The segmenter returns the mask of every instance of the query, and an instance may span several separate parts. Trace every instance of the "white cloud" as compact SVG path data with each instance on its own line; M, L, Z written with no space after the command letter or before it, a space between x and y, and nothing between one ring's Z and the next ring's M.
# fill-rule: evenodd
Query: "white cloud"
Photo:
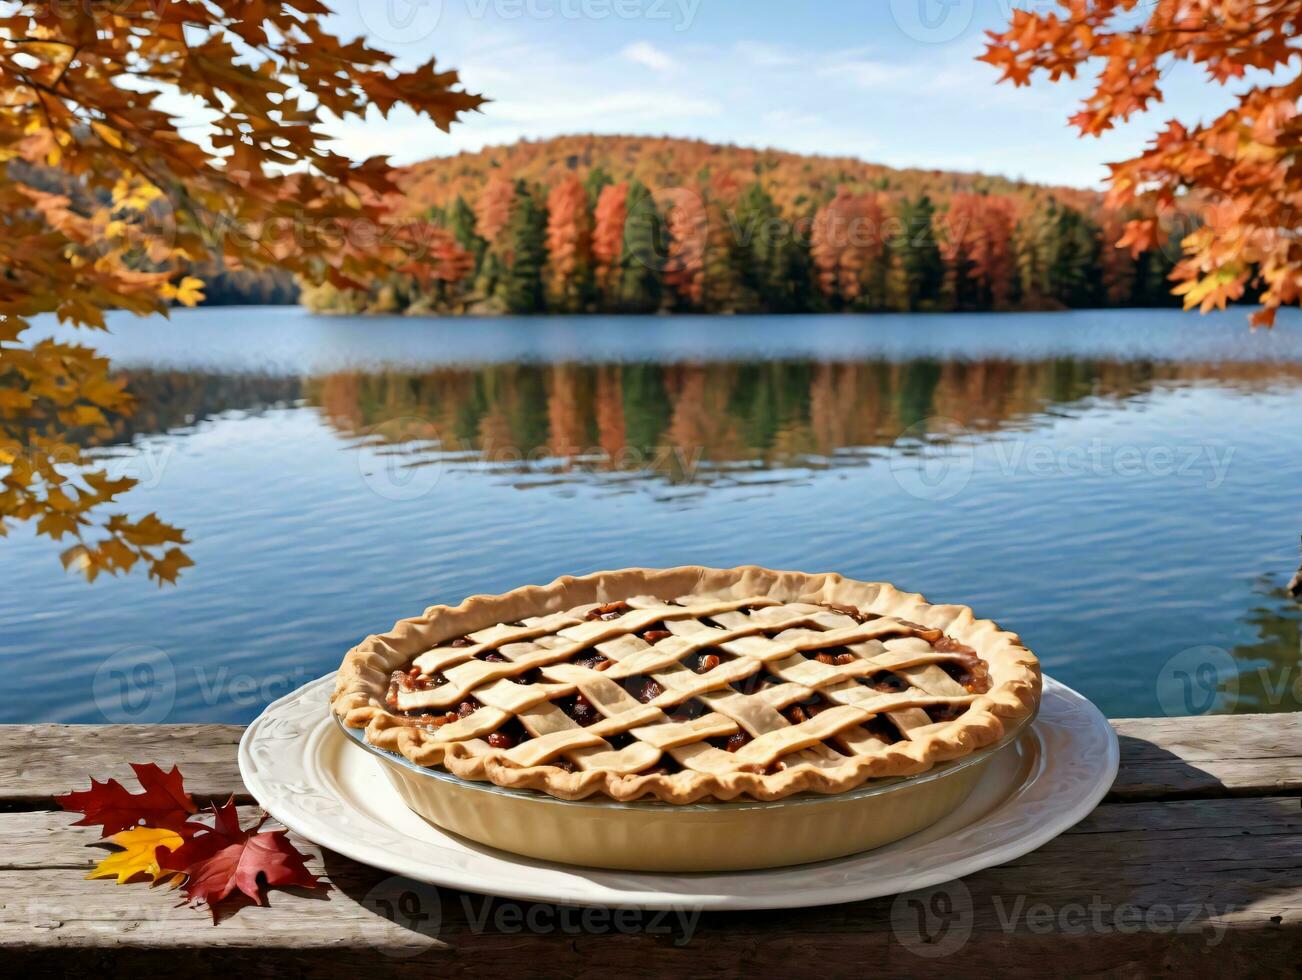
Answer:
M877 88L890 85L895 85L914 76L914 70L907 66L885 62L862 59L852 59L826 65L818 69L818 74L826 78L838 78L847 80L857 86L864 88Z
M667 72L676 68L677 64L671 56L659 48L648 42L640 41L628 45L622 50L621 55L628 60L660 72Z
M756 67L772 68L792 67L801 64L801 58L777 45L753 41L738 41L735 45L736 50L743 60Z

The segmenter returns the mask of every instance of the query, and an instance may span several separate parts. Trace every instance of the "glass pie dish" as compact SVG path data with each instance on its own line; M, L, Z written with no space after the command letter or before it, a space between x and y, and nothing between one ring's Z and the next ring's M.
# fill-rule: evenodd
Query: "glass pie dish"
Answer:
M606 799L565 800L532 790L519 790L468 780L411 762L402 756L368 744L363 731L346 727L338 717L334 719L351 743L372 754L399 795L412 811L439 827L480 844L535 859L607 869L658 872L716 872L768 868L827 860L879 847L921 831L949 814L967 798L998 754L1014 746L1030 718L989 747L916 776L879 779L839 795L803 794L778 800L675 804L654 800L619 802Z
M438 826L484 844L536 858L595 867L666 871L718 871L800 864L873 848L925 828L956 807L978 782L990 759L1031 721L1042 695L1039 663L1018 638L963 606L934 604L884 583L868 583L827 574L688 566L599 573L433 607L348 651L337 675L331 711L355 742L377 753L405 804Z

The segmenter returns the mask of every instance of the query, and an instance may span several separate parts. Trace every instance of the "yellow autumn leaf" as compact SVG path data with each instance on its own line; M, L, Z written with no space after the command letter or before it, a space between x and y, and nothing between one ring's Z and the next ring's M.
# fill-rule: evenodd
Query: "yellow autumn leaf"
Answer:
M177 284L166 284L163 288L163 293L166 298L173 299L188 307L194 307L205 298L202 291L204 284L202 280L192 276L186 276Z
M144 211L150 203L161 196L162 192L158 187L144 180L123 178L118 179L112 191L112 196L114 204L120 207L136 211Z
M111 146L120 150L125 148L125 144L117 131L110 127L99 122L92 122L90 125L92 130L102 139Z
M100 862L92 872L85 876L89 879L116 877L118 884L124 884L141 874L149 875L154 881L169 880L175 883L181 876L171 872L164 872L159 866L156 855L157 848L161 846L173 851L184 842L180 835L171 830L137 827L114 835L109 840L124 849L113 853Z

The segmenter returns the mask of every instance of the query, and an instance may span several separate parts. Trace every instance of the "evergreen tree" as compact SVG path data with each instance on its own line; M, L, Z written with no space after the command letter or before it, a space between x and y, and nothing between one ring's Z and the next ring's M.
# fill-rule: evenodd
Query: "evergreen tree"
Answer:
M475 212L460 194L447 210L445 221L445 226L452 234L457 243L471 255L474 261L472 275L477 277L481 270L488 243L477 233Z
M543 273L546 261L546 242L547 211L523 180L517 183L510 221L506 233L510 251L506 273L503 282L503 298L507 308L511 313L526 314L541 312L544 308Z
M583 182L583 186L588 195L590 207L595 209L597 203L604 188L615 183L615 179L604 169L599 165L590 169Z
M626 207L627 213L624 228L624 248L620 263L621 269L619 299L621 309L628 312L652 312L659 308L662 292L662 274L666 258L663 223L651 193L641 181L633 180L629 185Z
M1065 206L1061 211L1056 233L1057 243L1054 268L1052 274L1056 285L1055 298L1066 308L1087 308L1099 305L1102 299L1101 290L1100 243L1099 230L1081 211Z
M887 289L891 308L911 312L936 306L941 294L945 270L934 228L935 209L929 196L923 194L919 198L902 198L897 208L898 232L890 242L891 262Z
M760 311L788 313L808 308L812 276L808 249L802 246L802 239L793 223L783 217L771 196L757 180L741 196L733 214L734 232L739 247L741 286L753 296Z
M1022 305L1033 308L1088 307L1100 302L1099 232L1097 228L1078 211L1051 197L1018 224L1016 255Z
M729 219L735 216L735 212L729 212L719 200L707 198L706 203L707 228L704 254L702 258L702 283L701 306L705 312L714 313L753 312L757 306L757 293L746 284L746 265L748 257Z

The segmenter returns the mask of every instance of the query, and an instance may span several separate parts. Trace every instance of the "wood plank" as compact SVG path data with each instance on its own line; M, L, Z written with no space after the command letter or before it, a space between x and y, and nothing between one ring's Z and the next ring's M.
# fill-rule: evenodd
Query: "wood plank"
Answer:
M394 967L416 977L526 971L543 976L620 972L649 977L671 970L771 973L816 969L830 976L865 970L887 977L952 971L965 963L996 963L1006 976L1042 975L1047 964L1126 974L1206 970L1283 975L1302 947L1302 806L1295 797L1104 805L1078 826L1030 855L921 896L889 898L825 908L740 914L594 912L488 899L446 889L429 890L300 843L336 887L327 895L273 893L269 909L243 908L214 927L205 914L176 906L175 894L141 885L118 887L107 881L85 881L78 873L98 851L72 856L96 832L70 826L71 816L59 813L0 813L0 838L13 843L0 862L0 955L10 968L93 969L111 977L146 970L161 977L228 967L244 974L338 976ZM382 914L395 906L431 916L414 930L401 912L397 925Z
M1122 719L1111 721L1120 739L1121 768L1109 798L1115 800L1142 800L1302 794L1302 712L1143 719Z
M1113 721L1121 738L1122 768L1110 798L1119 801L1202 798L1224 796L1270 796L1302 793L1302 713L1158 719L1128 719ZM242 729L238 726L186 725L77 726L73 725L0 725L0 809L48 808L51 796L86 786L90 775L131 779L127 761L183 764L187 785L201 799L224 799L233 794L241 802L252 802L239 778L234 754Z
M192 724L168 725L0 725L0 809L48 808L51 797L88 786L91 775L100 780L113 777L135 785L128 763L156 762L165 768L181 764L187 787L197 799L225 799L234 794L241 802L253 802L239 778L236 753L243 726Z

